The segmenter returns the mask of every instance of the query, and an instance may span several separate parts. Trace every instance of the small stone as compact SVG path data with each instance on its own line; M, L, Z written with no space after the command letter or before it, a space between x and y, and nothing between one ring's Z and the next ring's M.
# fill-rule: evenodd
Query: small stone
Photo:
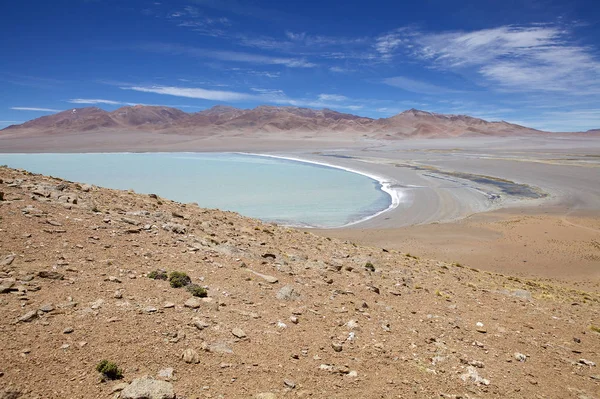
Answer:
M527 356L521 353L517 352L514 353L514 357L517 361L521 362L525 362L527 360Z
M333 344L332 342L332 347L335 352L341 352L343 348L342 344L340 343L334 342Z
M144 309L144 311L147 313L155 313L159 310L155 307L153 306L149 306Z
M296 387L296 383L292 380L288 379L284 379L283 381L284 385L292 389L294 389Z
M37 311L35 310L33 310L26 313L17 319L18 322L30 322L37 318L38 316Z
M15 258L15 255L9 255L5 257L0 261L0 267L9 266L12 264Z
M133 380L128 386L121 391L120 399L175 399L175 395L172 384L164 381L156 380L147 376L145 377Z
M195 350L189 348L183 351L182 358L186 363L192 364L196 364L200 362L199 355Z
M170 308L174 308L175 306L175 304L171 302L167 302L163 304L163 308L167 309Z
M116 290L114 294L114 298L117 299L122 299L123 297L123 292L120 290Z
M105 281L117 283L121 283L122 281L118 278L114 276L109 276Z
M68 327L63 330L64 335L65 334L70 334L74 332L74 329L72 327Z
M261 278L270 284L274 284L278 282L278 279L275 277L268 275L259 273L248 269L248 271Z
M277 399L277 395L271 392L262 392L264 393L259 393L254 396L255 399Z
M200 330L204 330L206 328L210 327L210 324L198 318L194 318L193 320L193 324L196 328Z
M71 346L68 344L64 344L59 348L65 350L69 348Z
M286 329L287 327L288 326L284 323L280 321L277 322L277 327L280 329Z
M47 303L40 306L39 310L45 313L51 312L51 311L55 310L55 308L51 303Z
M53 271L41 271L37 273L40 278L43 278L55 280L62 280L64 279L64 275L60 273Z
M247 337L245 332L239 328L234 328L231 332L234 336L240 339L246 338Z
M184 304L184 306L190 308L194 309L198 309L202 304L202 302L199 298L195 297L191 297L193 298L189 298Z
M578 363L591 367L595 367L596 365L596 363L592 361L587 360L582 358L578 360Z
M125 389L128 385L127 383L117 383L111 390L111 394L115 394L113 393L119 392Z
M159 378L163 378L169 380L173 379L174 375L174 369L169 367L161 370L159 370L158 375Z
M352 370L347 374L345 375L348 377L354 378L358 377L358 374L356 370Z
M276 298L280 300L286 300L290 301L293 300L298 300L301 296L299 292L292 286L290 285L286 285L279 290L276 295Z
M298 324L299 320L298 317L294 316L292 316L291 315L290 320L293 324Z

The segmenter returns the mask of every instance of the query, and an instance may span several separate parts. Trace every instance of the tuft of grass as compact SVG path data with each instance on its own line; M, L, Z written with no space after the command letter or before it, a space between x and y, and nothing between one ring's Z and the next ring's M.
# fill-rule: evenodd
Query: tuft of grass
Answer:
M167 273L163 270L153 270L155 271L151 271L148 275L148 278L156 280L167 280L168 278Z
M203 287L196 284L190 284L186 286L186 288L193 296L200 297L205 297L208 295L207 290Z
M183 272L174 271L170 273L169 277L169 281L172 288L180 288L191 284L191 279L187 274Z
M122 379L123 377L123 371L113 362L107 360L103 360L97 364L96 369L99 372L107 379L111 380Z
M150 278L153 280L165 280L169 277L167 277L167 272L166 272L163 270L153 270L149 273L148 274L148 278Z
M373 264L371 262L367 262L365 265L365 268L370 271L373 272L375 272L375 268Z
M600 327L593 325L592 325L588 328L592 331L597 332L595 333L600 333Z

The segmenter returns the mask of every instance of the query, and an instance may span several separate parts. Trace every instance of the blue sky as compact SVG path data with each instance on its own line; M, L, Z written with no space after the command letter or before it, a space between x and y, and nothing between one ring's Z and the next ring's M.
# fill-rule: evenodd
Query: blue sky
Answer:
M193 113L220 103L247 109L262 104L327 108L376 118L387 117L410 108L453 114L466 114L491 120L504 120L546 130L567 131L600 128L600 3L596 0L526 0L480 0L362 1L186 0L18 0L4 3L0 17L0 128L72 107L95 106L110 110L129 104L161 104Z

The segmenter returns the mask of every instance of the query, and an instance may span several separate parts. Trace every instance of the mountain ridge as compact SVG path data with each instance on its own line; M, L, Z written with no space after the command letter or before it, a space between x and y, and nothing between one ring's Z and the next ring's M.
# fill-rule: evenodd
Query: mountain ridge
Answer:
M23 132L23 134L40 134L92 132L103 130L133 130L196 135L264 134L269 135L288 132L321 134L325 132L388 139L413 138L433 138L467 136L528 136L548 133L539 130L503 121L490 121L465 115L442 114L415 109L410 109L390 117L376 119L340 112L325 108L321 110L301 107L260 105L252 109L243 109L225 105L219 105L194 113L188 113L172 107L135 105L122 107L112 111L107 111L97 107L75 108L31 120L19 125L11 125L0 132Z

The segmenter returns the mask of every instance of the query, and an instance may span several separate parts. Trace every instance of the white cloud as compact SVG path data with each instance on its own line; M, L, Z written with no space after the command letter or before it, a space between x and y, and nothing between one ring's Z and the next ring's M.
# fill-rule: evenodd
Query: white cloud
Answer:
M47 112L60 112L61 110L47 108L29 107L11 107L9 108L13 110L24 111L28 111Z
M209 58L223 61L227 61L247 63L267 65L279 65L294 68L312 68L317 66L317 65L303 58L285 57L281 57L271 56L242 52L211 50L182 45L159 43L148 43L139 47L146 51L176 55L185 55L198 58Z
M382 80L382 82L388 85L402 89L410 92L434 95L438 94L459 93L460 91L447 88L436 85L426 82L400 76L395 77L387 78Z
M152 93L175 96L182 97L208 100L219 101L242 101L255 99L256 96L250 94L227 91L209 90L198 88L179 87L169 86L132 86L130 87L120 87L125 90L132 90L141 92Z
M319 100L326 101L336 101L336 102L348 100L347 96L332 94L319 94L318 97Z
M296 99L288 97L282 90L276 89L251 88L256 94L227 91L209 90L200 88L165 86L127 86L120 89L150 93L215 101L230 102L234 102L251 101L261 103L267 103L281 105L287 105L299 107L346 109L355 110L362 109L363 105L357 102L359 100L353 100L341 95L327 95L313 99L302 98Z
M540 115L529 118L523 118L519 123L542 130L560 132L583 131L600 128L600 108L586 109L562 111L545 112Z
M409 30L406 28L401 28L380 36L376 38L374 46L375 50L379 53L383 61L390 61L393 57L397 49L403 46L408 45L410 38Z
M575 44L569 31L552 25L535 25L533 26L507 26L470 32L428 33L413 32L408 41L411 47L405 47L405 51L421 59L433 62L435 67L445 69L467 69L472 68L486 81L501 90L516 92L560 92L575 95L600 95L600 61L594 54L594 49Z
M78 98L76 99L72 99L68 100L69 103L78 104L97 104L118 105L137 105L134 103L127 103L118 101L99 99L84 99Z

